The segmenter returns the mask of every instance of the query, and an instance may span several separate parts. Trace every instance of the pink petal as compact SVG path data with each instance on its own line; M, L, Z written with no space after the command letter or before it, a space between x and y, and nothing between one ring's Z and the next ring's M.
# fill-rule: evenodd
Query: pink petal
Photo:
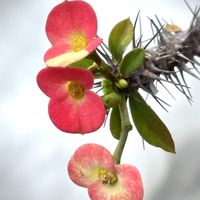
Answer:
M52 121L57 128L65 132L72 133L83 133L81 134L92 132L97 130L101 126L104 121L105 115L105 110L104 105L100 97L95 93L91 91L85 91L85 95L83 98L79 99L74 99L70 96L62 101L56 100L51 99L49 105L49 115Z
M63 44L65 43L62 44L53 46L49 49L46 52L44 56L44 61L47 62L51 59L55 58L67 52L73 51L71 45L67 44ZM62 64L58 63L58 60L57 63L54 65L53 66L63 66ZM49 65L51 66L53 65Z
M98 38L94 38L96 39L92 39L85 48L77 52L72 49L71 45L67 44L64 44L56 45L52 47L45 53L44 60L47 66L53 67L62 66L64 67L69 65L80 60L88 55L96 49L102 41L102 39Z
M92 7L87 3L83 1L64 1L64 2L58 5L51 10L47 19L46 28L46 32L49 39L52 44L52 45L64 43L69 43L70 35L76 33L83 33L86 37L88 42L94 38L96 34L97 30L97 20L96 15Z
M68 68L56 67L54 68L45 68L40 71L37 76L37 82L39 87L45 94L51 98L58 99L62 99L67 97L68 95L67 89L65 84L69 81L76 81L81 83L85 89L89 89L93 87L94 79L92 73L88 70L80 68L66 67Z
M99 168L106 168L110 170L110 171L114 171L115 170L114 165L112 158L112 156L109 151L102 146L95 144L85 144L78 148L70 160L68 164L68 172L71 179L74 183L78 185L83 187L87 187L92 183L98 179L98 172Z
M95 38L91 40L88 44L85 49L90 53L94 51L101 43L103 40L100 38Z
M143 198L143 185L140 174L137 168L133 166L127 164L123 164L121 165L117 165L116 168L117 172L118 180L114 185L107 185L103 184L99 181L95 183L90 185L88 188L88 192L91 199L92 200L142 200Z

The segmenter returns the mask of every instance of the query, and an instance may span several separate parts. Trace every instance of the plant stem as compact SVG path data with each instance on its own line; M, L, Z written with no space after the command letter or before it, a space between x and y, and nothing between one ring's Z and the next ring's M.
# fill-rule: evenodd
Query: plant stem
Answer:
M126 99L124 95L122 97L121 104L120 102L119 107L121 122L121 129L120 138L115 150L113 154L113 159L115 163L116 164L120 164L121 158L124 148L127 138L129 131L132 130L132 126L129 119L128 111L126 103Z

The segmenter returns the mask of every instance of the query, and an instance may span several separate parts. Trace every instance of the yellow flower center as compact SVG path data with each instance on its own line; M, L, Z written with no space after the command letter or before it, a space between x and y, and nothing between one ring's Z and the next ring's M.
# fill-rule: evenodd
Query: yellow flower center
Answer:
M76 34L72 36L72 46L73 50L77 52L78 51L79 51L83 49L87 46L87 42L86 37L82 34L78 33L80 34Z
M117 175L114 173L110 172L105 168L100 168L99 171L99 180L103 183L101 184L110 185L114 185L117 181Z
M78 82L74 81L69 81L67 84L67 88L70 95L72 97L75 99L80 99L84 96L85 92L85 90L82 84Z

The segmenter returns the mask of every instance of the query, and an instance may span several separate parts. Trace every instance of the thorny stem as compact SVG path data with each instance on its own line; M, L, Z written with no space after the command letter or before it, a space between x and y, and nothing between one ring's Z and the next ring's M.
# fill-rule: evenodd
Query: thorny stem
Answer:
M121 104L120 102L119 107L121 122L121 129L120 138L115 150L113 154L113 159L115 163L116 164L120 164L121 158L124 148L128 135L129 131L132 130L132 126L130 122L128 112L126 103L126 99L124 95L122 97Z

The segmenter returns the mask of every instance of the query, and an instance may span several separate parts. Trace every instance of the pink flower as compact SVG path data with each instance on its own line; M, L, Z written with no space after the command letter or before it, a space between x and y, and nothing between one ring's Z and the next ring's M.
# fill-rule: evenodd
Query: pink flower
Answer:
M96 36L97 30L97 20L96 15L92 7L87 3L83 1L78 0L74 1L65 1L52 9L48 16L46 26L46 30L47 36L52 45L52 46L46 53L44 57L47 66L55 67L57 66L61 66L65 67L85 57L95 50L102 40Z
M39 87L45 94L51 98L49 104L48 110L50 118L56 127L61 130L65 132L74 133L83 133L81 134L92 132L96 130L101 126L104 121L105 115L105 110L104 105L100 97L95 93L89 90L92 88L94 80L92 73L88 70L80 68L66 67L68 68L58 67L53 68L45 68L41 70L37 76L37 82Z
M88 188L88 192L91 200L142 200L143 196L143 186L140 174L136 167L126 164L115 165L112 159L112 156L109 151L102 146L95 144L85 144L78 148L70 160L68 166L68 172L71 179L74 183L80 186Z

